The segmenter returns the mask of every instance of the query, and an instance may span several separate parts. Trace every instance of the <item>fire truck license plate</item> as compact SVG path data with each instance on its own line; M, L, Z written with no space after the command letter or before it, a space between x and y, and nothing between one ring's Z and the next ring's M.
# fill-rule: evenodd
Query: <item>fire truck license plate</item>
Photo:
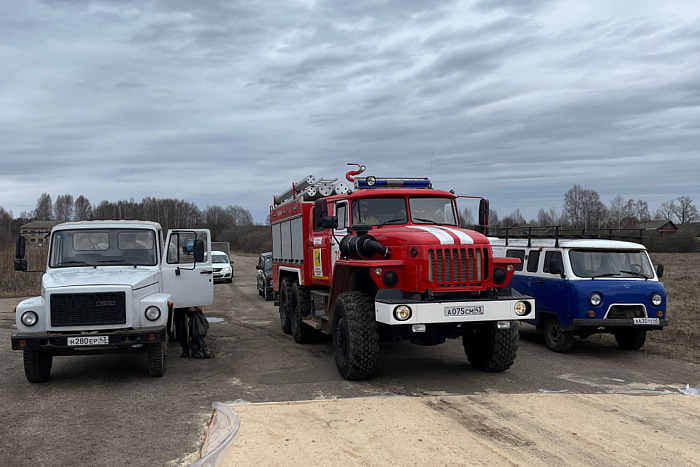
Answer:
M105 345L109 344L109 340L108 336L83 336L79 337L71 337L67 338L67 346L84 346L101 345Z
M635 326L636 325L659 325L659 318L633 318Z
M484 311L483 306L480 305L476 306L462 306L444 307L444 316L468 316L483 315Z

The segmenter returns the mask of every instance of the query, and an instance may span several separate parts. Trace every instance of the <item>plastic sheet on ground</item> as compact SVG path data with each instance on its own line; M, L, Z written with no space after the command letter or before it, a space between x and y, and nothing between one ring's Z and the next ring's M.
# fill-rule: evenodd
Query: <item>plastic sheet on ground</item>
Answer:
M695 388L691 388L688 383L685 388L684 390L679 389L680 393L686 395L700 395L700 384Z

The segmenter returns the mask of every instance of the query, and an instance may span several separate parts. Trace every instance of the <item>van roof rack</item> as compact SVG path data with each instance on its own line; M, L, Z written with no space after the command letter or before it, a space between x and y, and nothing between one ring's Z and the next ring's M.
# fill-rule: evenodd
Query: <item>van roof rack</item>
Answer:
M532 239L555 239L555 247L559 247L559 239L602 239L621 240L641 242L644 229L618 228L597 229L589 228L573 229L575 228L563 228L557 224L552 226L519 226L491 229L491 234L505 239L505 246L508 246L508 239L521 239L526 238L530 248Z

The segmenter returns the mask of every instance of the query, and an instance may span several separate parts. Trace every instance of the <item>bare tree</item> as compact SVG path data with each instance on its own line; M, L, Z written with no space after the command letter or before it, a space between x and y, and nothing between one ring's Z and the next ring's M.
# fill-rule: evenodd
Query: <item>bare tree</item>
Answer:
M248 210L238 205L228 206L226 210L233 220L233 226L249 226L254 224L252 215Z
M576 184L566 192L564 200L564 216L574 228L598 228L603 226L607 210L605 206L600 200L599 194L595 190L585 189Z
M73 213L74 207L73 196L69 194L58 195L54 204L54 220L62 222L71 221L73 218Z
M32 217L36 220L44 221L48 221L53 220L53 205L51 197L48 193L42 193L38 200Z
M92 207L89 201L82 194L75 200L74 207L74 216L76 221L88 220L92 220Z
M678 203L673 210L673 213L680 224L695 222L699 220L700 216L697 209L693 203L693 200L689 197L681 197L677 198Z
M561 217L554 208L550 208L547 212L542 207L538 212L536 223L540 226L560 225L563 221Z
M461 225L462 227L473 226L475 223L473 213L471 209L467 207L465 207L460 216L461 218Z
M218 206L207 206L203 213L205 222L211 233L212 239L219 239L224 230L229 229L235 225L233 217L228 209L224 209Z
M655 219L661 219L672 220L675 215L676 208L675 204L673 200L666 202L662 203L657 210L655 215Z
M517 207L516 210L510 214L501 219L500 224L501 227L511 227L517 225L523 225L526 221L524 217L520 211Z

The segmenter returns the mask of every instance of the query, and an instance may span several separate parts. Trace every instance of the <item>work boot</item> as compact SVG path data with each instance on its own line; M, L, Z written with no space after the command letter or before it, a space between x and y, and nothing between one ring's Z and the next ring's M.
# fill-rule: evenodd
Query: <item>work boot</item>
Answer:
M193 350L191 353L192 358L199 359L204 358L204 357L201 352L197 350Z

